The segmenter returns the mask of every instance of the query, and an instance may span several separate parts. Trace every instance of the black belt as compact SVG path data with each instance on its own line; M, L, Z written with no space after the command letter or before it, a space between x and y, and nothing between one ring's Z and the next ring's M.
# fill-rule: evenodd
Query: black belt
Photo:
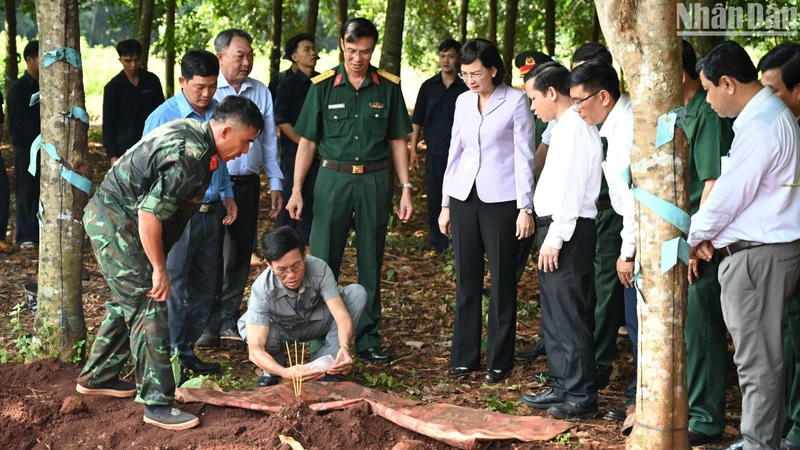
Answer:
M250 182L254 180L258 180L259 178L259 174L250 174L248 175L231 175L230 178L232 182Z
M553 223L553 220L551 215L547 215L549 216L536 217L536 222L539 227L544 227L548 226ZM578 217L577 222L584 221L594 221L594 219L591 219L582 217Z
M598 211L606 210L612 207L612 204L610 200L599 200L596 204Z
M324 159L320 159L320 165L323 167L335 170L352 173L353 174L362 174L384 169L388 167L388 160L383 160L383 161L367 163L358 165L338 162Z
M769 244L762 243L749 241L738 241L724 247L719 250L722 255L726 257L730 256L743 250L764 246Z

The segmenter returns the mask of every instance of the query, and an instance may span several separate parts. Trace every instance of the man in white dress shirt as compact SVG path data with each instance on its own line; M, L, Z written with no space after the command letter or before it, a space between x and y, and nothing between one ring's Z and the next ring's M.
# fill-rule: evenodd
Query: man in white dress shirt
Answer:
M218 343L220 338L224 339L241 340L237 327L239 312L249 271L251 254L256 240L260 190L260 170L263 165L270 183L271 205L270 218L276 218L282 206L281 184L283 176L279 166L277 154L277 140L272 97L266 85L249 77L253 67L252 37L245 31L237 29L229 29L219 33L213 42L220 65L220 71L215 99L221 102L225 97L233 95L245 97L254 102L262 112L266 126L263 131L252 144L249 152L227 163L227 167L230 174L236 203L239 207L237 221L226 227L223 245L222 283L218 311L213 312L206 331L196 345L205 347L209 343Z
M569 71L558 63L546 63L534 69L534 88L531 92L532 108L541 120L559 120L553 129L546 162L534 195L534 207L538 216L540 253L538 261L542 317L541 323L548 360L548 376L552 387L540 395L523 395L522 401L533 408L547 410L548 414L563 419L592 418L597 412L597 380L592 329L594 312L589 300L593 278L593 263L597 237L594 219L597 214L596 202L600 188L601 178L602 145L597 129L586 124L572 108L568 87Z
M800 182L800 164L798 152L800 129L792 112L772 91L759 83L757 71L745 50L735 42L725 41L712 48L697 64L703 88L707 90L707 101L721 117L737 117L733 126L735 135L730 152L730 164L717 180L707 199L693 217L688 241L692 248L692 256L710 261L716 248L724 257L719 268L723 315L735 346L734 362L737 366L742 399L741 433L745 450L778 448L783 424L784 394L783 323L789 298L800 276L800 190L791 186Z
M616 279L614 284L624 286L624 315L635 359L638 352L638 318L636 312L637 295L633 283L637 225L635 220L634 197L622 175L630 165L630 158L633 141L633 112L630 99L620 93L618 75L613 67L604 60L592 60L573 68L570 78L570 94L574 109L589 126L600 126L599 134L607 143L607 155L602 164L611 205L616 214L607 221L619 220L621 227L616 236L608 236L598 233L598 240L605 238L607 245L598 245L598 252L604 251L603 256L610 256L609 244L616 243ZM605 281L608 277L598 268L607 270L604 265L598 263L597 254L595 260L595 284L597 288L598 303L595 312L595 338L597 348L603 343L613 343L612 349L616 350L617 327L613 319L623 307L622 299L616 298L607 283L597 283L601 279ZM625 398L622 404L606 413L606 417L624 421L629 406L636 401L636 375L631 388L625 392ZM599 376L602 362L610 373L611 367L607 358L616 354L607 355L601 360L599 349L596 353ZM605 313L608 317L601 317L601 304ZM598 209L603 202L602 197L598 202ZM598 228L600 225L600 214L598 214Z

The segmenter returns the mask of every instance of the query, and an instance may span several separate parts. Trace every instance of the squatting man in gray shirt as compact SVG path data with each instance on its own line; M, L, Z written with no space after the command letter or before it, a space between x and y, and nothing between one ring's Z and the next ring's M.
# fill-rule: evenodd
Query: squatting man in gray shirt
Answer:
M367 293L359 284L351 284L338 291L336 281L331 270L325 262L312 256L306 256L305 245L297 233L289 227L283 226L266 235L263 242L268 268L257 278L252 287L247 311L238 322L239 332L249 348L249 359L265 373L258 378L258 387L276 385L281 378L292 378L292 368L284 367L286 343L304 342L318 339L325 341L324 346L312 355L312 361L329 354L334 360L333 365L325 371L306 369L302 371L302 381L336 381L335 375L347 375L352 368L352 361L348 348L353 338L354 324L358 322L366 304Z

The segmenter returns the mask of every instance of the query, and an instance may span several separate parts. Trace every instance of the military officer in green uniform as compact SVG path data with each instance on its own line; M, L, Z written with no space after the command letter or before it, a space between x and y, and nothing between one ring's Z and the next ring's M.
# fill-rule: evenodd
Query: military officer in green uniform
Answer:
M116 162L85 209L84 226L91 241L98 264L112 292L112 298L107 301L105 314L86 364L78 379L77 392L127 398L136 395L136 401L145 404L144 421L166 429L181 430L196 426L199 422L197 417L172 406L175 385L170 364L170 339L167 318L168 310L166 301L170 294L170 282L166 265L166 254L181 235L190 218L198 209L211 179L211 174L218 166L247 152L249 145L264 128L264 121L258 108L247 98L231 96L219 103L211 120L205 123L190 119L177 120L161 126L147 135ZM134 361L136 385L118 379L119 375L130 354Z
M784 361L786 369L786 421L784 429L786 439L781 445L781 449L800 449L800 285L795 290L787 308L787 315L784 333ZM759 61L758 70L762 72L761 81L763 85L771 87L775 93L789 108L798 120L800 125L800 44L794 43L784 43L773 48Z
M721 289L717 275L720 258L718 254L710 261L690 260L688 298L685 328L685 339L687 350L687 380L689 411L689 441L692 446L706 445L720 438L724 430L725 389L727 346L726 326L723 318L720 301ZM689 163L690 181L689 185L690 213L694 216L710 192L716 179L721 175L721 157L727 155L733 139L732 121L719 117L706 100L706 92L702 87L696 69L696 56L693 48L687 41L683 41L684 104L686 109L686 132L689 145Z
M315 77L294 131L301 136L296 159L293 191L286 207L292 218L298 221L303 213L303 202L300 190L313 159L319 154L320 166L314 192L314 218L310 238L311 254L325 261L338 279L344 250L351 225L356 229L358 283L366 289L368 297L365 311L357 325L355 349L360 358L372 361L386 361L391 358L381 347L379 332L381 317L380 285L381 271L388 221L392 208L392 185L388 159L390 155L403 190L397 214L401 220L408 220L413 212L408 170L408 154L406 136L413 131L397 77L369 64L378 39L377 29L371 22L361 17L346 22L342 29L340 42L344 55L344 63Z

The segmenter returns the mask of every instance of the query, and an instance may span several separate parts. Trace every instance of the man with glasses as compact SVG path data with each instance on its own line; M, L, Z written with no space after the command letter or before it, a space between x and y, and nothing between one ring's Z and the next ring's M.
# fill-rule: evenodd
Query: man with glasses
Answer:
M265 236L263 251L268 267L256 280L253 285L247 311L238 322L239 332L248 345L250 360L265 372L258 380L258 386L269 386L277 384L281 378L291 378L300 375L304 381L336 381L335 375L350 373L353 364L348 348L353 336L354 323L358 322L366 304L367 294L363 287L353 284L338 290L334 274L326 263L318 258L306 255L306 245L295 230L284 225ZM334 359L333 365L326 370L285 367L284 351L289 343L304 342L323 338L327 344L312 354L311 361L329 355Z
M406 137L412 129L397 76L376 68L369 64L378 39L377 29L371 22L361 17L346 22L342 29L340 44L344 52L344 63L313 78L311 90L293 131L300 136L295 167L293 191L286 207L293 219L300 220L304 212L302 186L316 155L320 156L320 166L314 192L314 217L310 239L311 254L325 261L338 279L343 254L352 224L356 228L358 280L368 293L366 310L357 326L355 349L360 358L370 361L387 361L392 358L382 350L379 333L381 318L380 281L387 227L392 207L392 178L388 168L390 154L403 191L397 213L400 220L409 220L413 211L408 169L409 159Z

